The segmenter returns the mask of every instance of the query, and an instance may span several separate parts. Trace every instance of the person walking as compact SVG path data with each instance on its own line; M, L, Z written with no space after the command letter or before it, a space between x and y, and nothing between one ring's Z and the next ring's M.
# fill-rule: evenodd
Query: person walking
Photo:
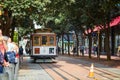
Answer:
M4 56L5 54L6 49L7 50L6 42L4 41L2 36L0 36L0 73L3 73L4 66L5 67L9 66L9 61L8 63Z
M23 47L21 45L19 48L19 52L20 60L20 65L23 61Z
M81 52L83 57L84 55L84 46L82 45L80 45L80 54Z
M60 47L58 45L57 50L58 48L58 54L60 54Z
M7 41L7 45L8 49L6 51L6 56L9 62L12 64L16 63L15 60L16 54L15 49L14 51L15 46L12 42L10 36Z
M119 56L120 58L120 44L119 44L117 52L117 56Z
M93 49L95 57L96 56L98 55L98 48L96 44L94 44Z
M73 52L73 56L77 55L76 54L76 46L74 46L72 52Z
M12 42L10 36L7 41L8 50L6 51L14 51L15 46Z
M18 44L14 42L11 43L14 45L14 49L13 50L16 54L17 58L19 56L18 52L19 52Z

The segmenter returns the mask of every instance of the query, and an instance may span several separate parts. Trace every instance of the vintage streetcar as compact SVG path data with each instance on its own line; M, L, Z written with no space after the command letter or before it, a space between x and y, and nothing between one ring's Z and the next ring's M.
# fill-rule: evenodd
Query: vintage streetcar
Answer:
M30 56L33 60L34 59L35 62L37 59L55 59L56 56L57 58L56 47L56 34L52 32L52 30L48 28L43 28L45 29L36 29L32 35L31 33L30 44L31 53Z

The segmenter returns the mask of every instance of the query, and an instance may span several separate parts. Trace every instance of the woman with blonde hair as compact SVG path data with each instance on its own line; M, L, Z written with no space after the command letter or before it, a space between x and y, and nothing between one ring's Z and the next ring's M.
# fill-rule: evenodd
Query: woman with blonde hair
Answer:
M0 59L3 60L3 63L0 64L0 73L4 72L3 71L3 67L6 66L4 67L9 66L9 62L6 62L5 58L4 57L5 51L7 50L7 46L5 41L4 40L2 36L0 36L0 51L1 55Z

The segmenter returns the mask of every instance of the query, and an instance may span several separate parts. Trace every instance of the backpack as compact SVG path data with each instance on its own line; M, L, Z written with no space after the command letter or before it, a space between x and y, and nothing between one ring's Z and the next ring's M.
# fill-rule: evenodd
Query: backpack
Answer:
M12 63L16 63L15 57L16 59L15 52L11 51L8 52L5 53L5 58L7 62Z
M4 56L0 50L0 64L3 64L4 60Z

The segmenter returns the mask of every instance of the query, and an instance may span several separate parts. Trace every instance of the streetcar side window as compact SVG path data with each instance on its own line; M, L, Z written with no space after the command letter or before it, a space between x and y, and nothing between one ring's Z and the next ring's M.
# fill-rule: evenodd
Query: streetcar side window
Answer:
M38 36L34 36L33 43L33 45L40 45L39 38Z
M47 41L47 36L42 36L42 45L46 45Z
M54 36L50 36L50 45L54 45Z

